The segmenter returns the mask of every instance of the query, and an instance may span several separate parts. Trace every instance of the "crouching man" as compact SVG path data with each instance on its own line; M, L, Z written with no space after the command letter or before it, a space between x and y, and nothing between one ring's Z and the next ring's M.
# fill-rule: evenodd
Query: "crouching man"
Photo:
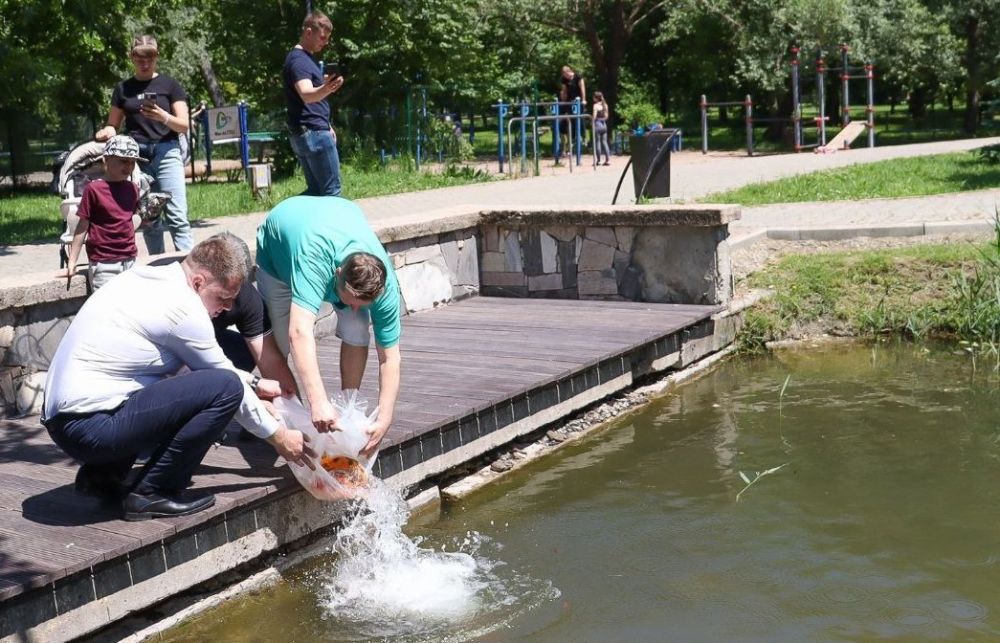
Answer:
M188 515L213 506L214 495L194 496L185 491L197 467L233 417L247 430L271 443L286 460L306 463L305 457L314 455L300 432L284 428L265 408L259 398L278 396L281 387L274 380L262 380L235 368L217 344L211 318L231 307L250 269L248 261L234 237L220 234L197 245L183 262L162 266L145 266L122 274L88 299L68 329L55 354L47 378L42 421L56 445L82 463L75 482L77 491L122 502L125 520ZM140 452L152 454L127 489L125 479ZM185 365L191 371L174 376Z

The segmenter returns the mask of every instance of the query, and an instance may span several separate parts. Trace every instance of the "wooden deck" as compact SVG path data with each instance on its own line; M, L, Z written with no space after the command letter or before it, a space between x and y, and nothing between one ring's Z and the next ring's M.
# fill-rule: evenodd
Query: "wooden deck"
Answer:
M394 423L381 450L376 472L385 477L470 442L529 413L551 405L611 373L629 369L628 355L707 321L717 307L635 303L474 297L463 302L404 318L402 339L403 379ZM194 479L194 488L217 494L217 504L210 510L190 517L132 523L118 519L119 510L78 494L71 488L77 467L50 440L44 428L33 418L0 421L0 638L25 630L24 616L3 618L5 610L26 595L44 592L54 597L51 618L165 572L175 563L195 559L220 542L232 541L241 529L231 521L238 509L294 494L300 490L271 448L258 440L240 441L231 435L222 446L212 449ZM320 341L319 352L329 390L334 389L339 341L332 337ZM377 383L377 361L372 350L363 394L375 403ZM172 537L202 525L195 548L171 547ZM115 561L129 559L128 574L113 573ZM40 623L47 616L34 606L29 620ZM252 517L243 531L259 528ZM205 524L222 526L213 532L203 529Z

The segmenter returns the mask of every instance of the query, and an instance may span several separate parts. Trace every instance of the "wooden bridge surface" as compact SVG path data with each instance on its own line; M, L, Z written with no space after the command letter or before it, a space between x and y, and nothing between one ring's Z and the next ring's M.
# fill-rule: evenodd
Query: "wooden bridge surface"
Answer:
M474 297L459 303L405 317L402 336L403 380L394 422L382 451L494 404L560 380L604 360L678 332L710 316L717 307L615 302ZM131 522L120 520L118 509L77 493L72 489L77 466L54 445L36 417L0 420L0 601L49 584L78 571L110 561L268 495L293 493L299 488L272 449L259 440L238 441L232 431L223 444L212 449L195 476L193 487L218 496L213 509L185 518ZM336 387L339 340L332 337L320 341L319 353L329 391ZM377 361L372 350L363 393L374 403L377 387Z

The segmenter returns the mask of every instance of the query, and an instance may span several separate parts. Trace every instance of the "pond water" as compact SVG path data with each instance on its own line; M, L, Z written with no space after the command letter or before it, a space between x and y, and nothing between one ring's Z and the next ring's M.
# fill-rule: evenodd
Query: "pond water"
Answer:
M430 519L398 529L405 517L389 499L360 516L333 548L340 553L311 559L274 589L231 602L167 633L166 640L332 641L365 639L459 641L859 640L872 638L994 640L1000 633L1000 389L993 366L943 348L842 346L729 362L602 431L529 466ZM756 474L780 466L738 495Z

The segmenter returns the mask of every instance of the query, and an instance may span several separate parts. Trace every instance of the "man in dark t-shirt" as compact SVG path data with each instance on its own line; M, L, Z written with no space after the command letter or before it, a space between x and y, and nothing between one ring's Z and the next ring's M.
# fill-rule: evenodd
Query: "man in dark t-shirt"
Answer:
M583 77L578 74L568 65L564 65L561 70L560 79L561 83L559 97L561 103L572 103L578 98L581 102L581 114L586 113L586 98L585 83ZM573 152L570 148L570 143L582 130L580 121L576 119L565 119L560 128L560 135L563 141L563 150L572 156ZM569 115L573 113L572 105L562 104L558 112L564 115Z
M343 87L344 79L338 69L326 74L315 57L325 48L329 41L332 25L328 17L315 10L305 17L299 43L287 55L282 72L283 89L287 110L287 125L293 150L303 170L307 185L306 196L339 196L341 190L340 167L335 134L330 124L330 108L326 98Z

